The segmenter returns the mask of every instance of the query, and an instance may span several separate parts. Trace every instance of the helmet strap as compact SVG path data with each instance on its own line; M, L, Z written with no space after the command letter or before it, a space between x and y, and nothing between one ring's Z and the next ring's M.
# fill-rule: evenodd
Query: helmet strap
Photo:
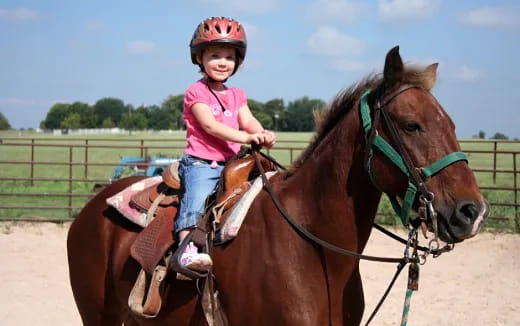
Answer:
M212 94L217 100L217 101L221 107L222 112L225 112L226 110L225 106L222 103L219 98L212 89L209 84L210 80L212 82L218 82L206 74L207 78L206 79L206 86L207 86L209 90ZM223 82L225 82L224 80Z

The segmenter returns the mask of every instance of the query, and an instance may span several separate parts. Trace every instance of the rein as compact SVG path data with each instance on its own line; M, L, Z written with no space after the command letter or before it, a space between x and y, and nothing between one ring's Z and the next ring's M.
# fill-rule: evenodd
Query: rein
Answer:
M386 234L391 234L390 236L398 241L406 243L404 255L402 258L393 258L364 255L335 246L319 238L311 233L296 222L288 213L280 202L275 194L269 181L265 175L265 172L258 156L259 154L267 158L279 167L285 170L286 169L272 157L254 148L251 152L255 160L256 165L260 172L263 182L265 188L270 195L273 202L282 215L290 225L294 228L297 233L322 247L340 254L364 260L389 263L398 263L397 270L384 293L368 319L365 325L368 325L379 310L386 299L399 275L406 265L410 263L410 271L413 269L418 271L418 266L425 262L426 256L431 250L428 248L421 247L426 253L423 258L422 262L417 253L418 248L417 243L417 233L415 227L410 233L407 241L390 232L378 225L374 224L380 230ZM409 283L417 284L418 273L417 271L415 280L409 277ZM409 286L409 290L407 291L408 305L409 308L409 299L412 293ZM412 245L413 253L412 257L409 256L409 250ZM406 318L403 313L403 320ZM406 312L410 309L405 308ZM402 324L403 326L407 323Z
M417 258L404 257L402 258L394 258L371 256L361 254L341 248L327 242L316 236L297 223L289 214L280 202L273 190L269 181L265 175L265 171L260 162L257 151L253 149L252 154L254 158L261 175L265 188L270 195L275 205L287 222L301 235L311 241L327 249L340 254L345 255L364 260L391 263L397 263L420 262Z
M431 177L452 164L461 161L468 161L466 155L462 152L454 152L450 153L426 167L416 167L404 147L402 140L392 119L386 110L386 106L401 94L418 86L408 85L403 85L386 95L380 86L376 91L375 108L371 109L368 103L369 89L362 95L360 103L360 112L363 128L365 132L367 147L364 158L366 169L373 184L377 189L388 196L395 212L400 218L403 224L408 227L412 224L412 228L406 241L374 223L374 227L390 237L406 244L405 252L402 258L381 257L365 255L338 247L316 236L297 223L289 214L280 202L266 176L258 155L262 155L267 158L280 168L286 169L273 158L261 152L257 146L253 146L251 151L263 181L264 186L278 210L295 231L303 237L331 251L358 259L389 263L399 263L396 272L379 302L365 324L370 323L389 293L399 275L406 265L410 262L408 286L401 325L406 325L410 302L411 294L418 289L419 265L425 263L427 255L431 253L436 257L443 253L454 249L452 244L439 249L437 223L437 214L433 206L434 194L430 192L426 184ZM377 183L371 169L371 162L374 152L374 146L382 153L408 177L408 186L401 206L398 201L396 195L385 192ZM430 243L428 248L418 246L417 233L417 225L425 226L429 218L431 220L434 230L435 238ZM379 135L377 130L381 120L382 115L395 148ZM417 195L419 191L419 201L424 206L419 207L419 223L415 220L410 220L410 214ZM421 259L418 254L418 249L425 252ZM409 252L412 247L412 253L411 258ZM373 120L370 118L373 110Z

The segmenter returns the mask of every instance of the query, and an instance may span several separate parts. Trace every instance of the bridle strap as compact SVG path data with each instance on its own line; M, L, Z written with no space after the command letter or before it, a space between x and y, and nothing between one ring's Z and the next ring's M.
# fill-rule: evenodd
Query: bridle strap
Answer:
M401 89L394 95L389 98L380 109L385 120L387 127L390 132L391 137L394 145L401 156L409 172L411 177L414 184L418 189L420 193L428 199L433 200L431 192L428 189L423 179L419 174L409 155L408 151L405 150L400 136L397 131L396 127L388 113L386 109L386 105L392 101L395 97L405 91L417 87L411 86L406 86Z
M374 186L380 191L387 194L394 210L401 220L404 225L408 225L409 221L409 216L416 197L418 190L424 202L432 204L433 198L433 194L428 189L425 182L432 176L453 163L463 160L467 162L467 158L465 154L461 152L453 152L438 160L425 168L416 168L411 159L408 153L404 148L401 138L394 123L386 110L386 106L400 94L410 89L418 87L412 85L404 84L392 91L387 95L383 95L383 90L382 86L378 87L375 94L376 98L372 109L368 103L369 89L362 95L360 103L360 112L363 128L365 130L367 147L365 151L365 167ZM377 183L371 169L371 161L374 152L372 147L376 147L380 151L409 178L408 186L401 206L398 201L396 195L392 195L384 191ZM377 130L381 120L380 116L382 114L390 134L391 141L395 146L390 145L385 139L378 135ZM371 110L373 113L373 123L371 117Z
M398 263L405 264L411 262L418 262L418 259L411 257L393 258L364 255L335 246L321 239L310 232L297 223L289 214L278 199L269 181L265 175L265 171L261 163L256 150L252 150L252 154L263 181L264 187L269 194L275 206L293 229L300 235L324 248L337 253L359 259L389 263Z
M287 170L282 164L278 162L275 158L268 154L260 151L260 146L252 144L251 148L249 152L253 156L252 152L256 152L257 155L260 155L270 161L280 169L283 170ZM372 227L393 239L405 245L407 245L409 241L391 232L382 226L377 223L374 223ZM442 164L436 164L438 163L446 158L446 157L429 166L429 168L424 168L424 170L428 169L428 171L421 172L428 177L432 176L439 171L443 169L444 165ZM417 245L417 250L424 252L428 252L434 255L438 255L442 254L445 250L435 249ZM452 153L446 156L454 156L461 153ZM438 165L441 167L434 167L434 165ZM418 228L417 224L414 228Z

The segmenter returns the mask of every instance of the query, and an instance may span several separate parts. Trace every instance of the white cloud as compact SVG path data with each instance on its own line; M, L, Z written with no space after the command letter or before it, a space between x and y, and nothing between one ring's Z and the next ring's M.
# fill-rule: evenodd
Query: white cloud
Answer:
M7 98L0 98L0 104L4 105L15 106L47 106L52 105L61 101L47 100L31 99L27 98L9 97Z
M99 32L105 29L105 25L102 21L96 20L90 20L85 23L85 27L88 31Z
M390 23L395 23L399 24L408 22L424 20L432 17L438 10L442 0L379 0L378 7L380 19L385 22Z
M132 54L139 54L150 53L154 52L157 48L156 43L149 41L132 41L127 43L127 51Z
M363 15L368 11L368 7L364 2L349 0L316 0L309 7L309 14L310 18L321 22L325 21L328 22L357 23Z
M40 16L37 12L30 9L24 8L20 8L6 9L0 8L0 20L13 21L29 21L36 20L40 18Z
M311 52L317 54L326 56L341 57L355 55L359 55L363 53L365 48L365 43L358 39L341 33L334 28L325 26L319 28L318 31L310 36L307 41L307 45Z
M468 81L469 82L478 80L482 77L483 73L479 70L474 68L469 67L466 65L462 65L455 73L454 77L457 79L464 81Z
M225 1L217 0L192 0L192 3L201 6L205 8L212 8L215 12L226 11L234 12L247 13L263 13L271 11L276 8L277 4L277 0L229 0Z
M357 71L364 71L368 69L367 64L366 64L362 62L345 58L335 60L332 64L332 66L335 70L344 71L350 71L348 72Z
M509 27L520 26L520 6L502 7L491 7L487 6L472 10L464 13L459 17L459 21L464 24L475 26L490 27Z

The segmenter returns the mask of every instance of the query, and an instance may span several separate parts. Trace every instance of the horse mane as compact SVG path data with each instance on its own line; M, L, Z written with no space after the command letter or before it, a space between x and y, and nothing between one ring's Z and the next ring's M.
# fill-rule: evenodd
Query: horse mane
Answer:
M342 117L355 107L363 93L369 89L374 89L382 83L383 79L383 74L371 74L360 81L341 91L335 96L331 103L320 110L314 112L314 116L316 124L316 131L309 144L296 161L292 164L288 175L292 175L316 149L322 141L334 128L342 119ZM435 70L425 69L422 67L414 65L406 65L400 82L413 85L428 91L434 87L436 78L435 74Z

